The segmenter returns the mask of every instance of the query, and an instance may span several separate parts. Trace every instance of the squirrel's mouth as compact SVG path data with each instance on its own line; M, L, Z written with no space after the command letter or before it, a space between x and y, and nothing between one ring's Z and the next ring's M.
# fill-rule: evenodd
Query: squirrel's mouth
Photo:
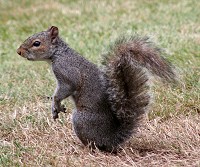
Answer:
M27 58L27 60L31 61L35 60L32 58Z

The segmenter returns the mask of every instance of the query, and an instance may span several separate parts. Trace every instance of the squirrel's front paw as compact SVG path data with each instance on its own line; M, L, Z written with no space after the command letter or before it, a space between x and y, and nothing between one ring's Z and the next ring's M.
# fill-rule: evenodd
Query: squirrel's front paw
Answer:
M53 118L54 120L58 118L58 114L61 112L66 113L66 107L65 109L64 105L60 105L62 106L55 108L56 107L52 106L52 112Z
M61 105L60 110L60 112L66 113L66 109L64 105Z
M58 112L59 114L58 110L53 107L52 108L52 112L53 118L55 121L58 117Z

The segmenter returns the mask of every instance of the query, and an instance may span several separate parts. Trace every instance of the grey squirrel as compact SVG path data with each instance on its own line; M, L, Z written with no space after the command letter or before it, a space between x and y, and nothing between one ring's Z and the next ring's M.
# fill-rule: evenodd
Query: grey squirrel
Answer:
M114 151L134 133L139 125L141 118L147 113L150 100L148 78L149 80L149 72L158 76L165 81L175 81L176 77L175 73L170 63L161 56L161 51L145 37L142 38L138 36L123 37L117 40L108 53L104 55L104 63L105 68L101 70L94 64L87 60L74 50L59 37L59 31L57 27L53 26L47 30L37 33L25 40L17 50L18 55L33 61L38 60L42 60L51 62L53 72L57 81L57 87L52 99L52 113L54 119L58 118L59 112L65 112L65 108L60 102L71 95L77 109L73 111L72 120L75 133L85 146L89 144L92 148L96 147L102 150L110 152Z

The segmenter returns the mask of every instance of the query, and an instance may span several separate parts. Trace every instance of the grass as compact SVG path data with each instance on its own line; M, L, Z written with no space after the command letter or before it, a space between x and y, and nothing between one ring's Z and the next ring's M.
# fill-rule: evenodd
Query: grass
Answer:
M0 0L0 119L0 166L200 166L200 98L200 14L199 10L200 4L197 0L165 0L161 1L155 0L150 1L146 0L137 1L133 0L119 0L111 1L107 0L97 1L60 0L56 1L48 0L39 1L21 0L12 1ZM73 132L70 118L73 106L69 100L64 101L68 108L68 113L64 115L55 123L52 119L50 108L50 102L46 97L51 95L55 87L54 79L48 64L41 62L30 62L18 56L16 50L23 40L34 33L47 29L51 24L59 27L61 36L74 48L92 62L99 64L101 54L109 44L118 36L123 33L136 33L150 36L157 43L166 50L167 57L176 67L181 79L181 86L167 86L157 82L154 87L154 102L149 117L136 135L123 146L123 150L116 155L106 154L98 151L94 153L82 145Z

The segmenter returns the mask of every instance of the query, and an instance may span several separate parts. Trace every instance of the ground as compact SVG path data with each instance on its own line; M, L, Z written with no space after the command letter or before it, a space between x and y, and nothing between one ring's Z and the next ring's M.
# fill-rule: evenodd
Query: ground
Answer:
M13 0L0 0L0 119L0 166L126 166L200 166L200 50L200 3L196 0L162 0L143 0L139 1L133 0L117 0L111 1L107 0L97 1L81 0L83 1L61 0L55 1L51 0L35 1ZM62 38L81 54L91 61L99 65L102 54L113 40L121 34L129 34L134 33L150 36L152 40L165 50L167 59L173 63L178 73L180 83L176 85L166 85L159 82L154 82L153 92L154 100L150 111L137 133L127 142L123 146L118 154L103 153L97 150L93 152L88 148L83 146L72 130L71 113L74 107L69 99L64 102L67 107L67 114L61 114L60 120L53 121L50 109L52 103L47 97L51 96L55 87L55 82L49 65L44 62L30 62L17 55L16 50L26 38L34 33L47 29L52 25L59 27Z

